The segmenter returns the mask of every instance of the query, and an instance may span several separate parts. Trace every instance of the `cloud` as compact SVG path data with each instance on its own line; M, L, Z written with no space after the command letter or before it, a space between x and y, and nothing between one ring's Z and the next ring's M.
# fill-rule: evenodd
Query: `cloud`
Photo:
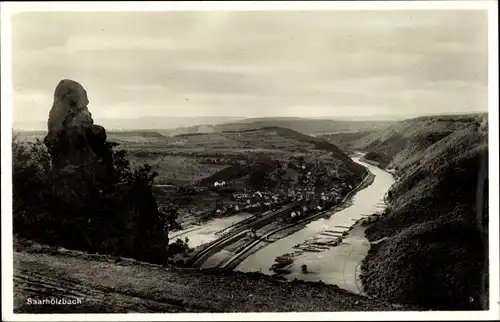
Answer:
M78 80L88 91L93 114L109 117L152 115L205 115L209 114L243 116L289 115L304 116L340 115L347 111L356 116L384 111L455 112L486 109L487 65L487 27L486 12L450 11L332 12L213 12L113 13L33 13L21 14L13 18L13 79L16 95L14 118L46 118L55 85L64 77Z

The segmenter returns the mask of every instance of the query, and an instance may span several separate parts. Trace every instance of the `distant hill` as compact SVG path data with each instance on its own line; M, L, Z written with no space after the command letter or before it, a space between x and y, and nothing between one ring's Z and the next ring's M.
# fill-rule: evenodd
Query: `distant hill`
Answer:
M213 125L201 125L179 128L167 132L171 135L195 133L207 133L227 131L241 131L257 129L268 127L276 127L287 128L308 135L314 135L326 133L369 131L379 130L395 123L395 121L358 121L342 120L320 119L313 119L293 117L287 118L250 118L237 121Z
M181 134L202 133L209 133L227 131L240 131L256 129L267 127L277 127L288 128L301 133L309 135L315 135L329 133L366 131L375 131L396 123L396 121L360 120L346 120L320 119L293 117L285 117L255 118L207 116L205 117L142 117L131 119L96 119L96 123L105 127L108 132L131 131L136 131L147 132L154 131L166 136L173 136ZM40 131L46 129L46 123L42 122L18 122L14 124L14 128L25 131Z
M242 149L260 149L307 153L311 150L318 150L331 152L350 160L338 147L324 140L306 135L290 129L276 126L268 126L255 129L235 130L226 130L219 132L181 134L168 138L169 144L177 144L182 143L183 148L187 149L192 148L203 148L208 150L217 149L227 150Z
M129 118L104 118L94 117L95 123L105 127L107 131L120 130L147 130L170 129L194 126L204 124L212 125L237 121L242 119L245 117L215 116L201 116L185 117L143 116L145 117ZM13 125L13 129L35 131L45 130L47 127L47 122L26 121L15 121Z
M377 131L358 131L356 132L345 132L325 134L321 134L316 136L317 137L325 140L331 143L336 145L344 151L349 152L354 152L353 143L358 139L366 137L367 135Z
M379 155L383 160L383 166L387 166L391 162L395 165L406 166L406 161L419 152L424 150L450 135L456 132L466 132L484 127L487 129L487 114L468 115L432 116L414 118L397 123L381 130L362 137L352 142L352 146L358 149L367 150Z
M367 229L367 237L372 240L388 237L383 243L373 247L362 266L365 289L369 294L404 302L409 302L436 309L473 309L484 308L487 291L487 256L488 152L488 127L487 114L420 117L404 121L343 143L351 148L367 151L366 158L380 162L381 166L395 169L400 178L389 193L390 212Z
M141 131L115 132L108 133L109 140L118 142L135 157L139 158L154 165L158 163L158 167L154 167L160 174L162 178L170 177L169 173L174 169L169 165L161 166L166 162L173 163L172 158L183 159L183 164L191 164L191 167L201 173L198 165L193 163L207 162L230 165L237 169L240 163L250 164L254 163L271 162L273 168L278 160L285 162L290 159L304 158L309 162L321 161L332 164L338 169L339 179L358 180L364 172L364 168L354 162L341 150L335 145L321 139L309 136L290 129L278 127L263 127L265 128L205 133L189 133L172 136L165 136L156 132L150 132L149 136L141 135ZM238 178L238 171L229 169L204 178L203 182L210 182L216 180L232 180ZM236 173L226 178L224 173L232 173ZM163 169L171 169L167 172L163 175ZM207 161L207 159L219 161Z
M140 117L132 119L98 119L95 121L109 130L114 130L118 129L125 130L154 130L171 129L183 127L197 126L202 124L213 125L241 120L243 117L212 116L188 117L173 117L151 116L146 117Z
M283 161L301 157L310 162L319 161L336 164L339 176L345 179L351 183L356 182L360 179L365 170L359 165L355 163L342 151L336 146L321 139L314 138L286 128L276 127L266 127L256 130L234 131L228 131L210 134L213 135L219 135L227 139L226 143L228 146L233 145L235 150L242 149L246 149L250 155L255 153L258 161L271 161L274 167L274 161L279 160ZM177 136L191 139L202 138L207 135L191 135ZM234 178L224 178L215 173L214 178L219 178L216 180L229 180ZM232 169L224 169L220 173L231 173ZM232 153L230 148L226 153ZM204 180L210 181L211 177Z

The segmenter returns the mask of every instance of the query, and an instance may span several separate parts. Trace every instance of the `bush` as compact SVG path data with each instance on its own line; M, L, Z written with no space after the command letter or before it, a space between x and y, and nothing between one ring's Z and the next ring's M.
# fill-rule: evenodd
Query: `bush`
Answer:
M13 201L13 217L14 233L18 230L23 223L30 223L31 225L39 221L39 218L44 216L47 211L45 204L50 199L49 178L49 174L51 167L50 157L44 144L38 139L34 142L20 142L15 134L12 146L12 159ZM37 190L40 193L32 193Z
M191 251L192 251L192 247L191 249L188 244L189 240L187 237L183 240L179 238L178 240L177 238L174 243L169 244L168 254L169 256L167 257L172 258L176 257L178 258L182 257L186 255Z

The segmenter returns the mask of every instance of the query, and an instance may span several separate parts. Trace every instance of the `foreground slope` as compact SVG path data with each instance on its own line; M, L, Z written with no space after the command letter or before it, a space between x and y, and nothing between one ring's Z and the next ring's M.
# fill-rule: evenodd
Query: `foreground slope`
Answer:
M24 244L14 251L14 308L16 313L70 313L87 312L114 313L237 312L297 312L320 311L367 311L410 310L416 307L392 304L384 301L359 296L327 284L300 282L285 283L261 274L249 274L227 271L203 271L192 269L182 269L139 262L133 260L46 247L36 244ZM80 298L82 303L78 305L26 305L28 298L36 299L50 297Z
M368 294L410 303L417 303L426 307L442 309L478 309L485 308L487 296L487 238L488 166L487 115L468 115L466 116L424 117L404 121L385 130L373 133L349 143L352 147L367 151L366 158L378 162L381 166L395 169L399 179L388 194L390 205L387 215L367 229L367 236L371 241L387 237L384 241L373 247L363 264L363 281Z

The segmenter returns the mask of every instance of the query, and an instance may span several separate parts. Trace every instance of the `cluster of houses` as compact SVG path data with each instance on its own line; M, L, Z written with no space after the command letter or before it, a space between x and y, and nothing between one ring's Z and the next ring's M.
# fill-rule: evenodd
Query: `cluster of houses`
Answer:
M284 204L299 200L304 200L303 206L291 212L291 218L300 217L312 211L319 211L333 206L341 202L343 196L340 189L332 189L324 191L320 193L316 193L314 187L301 187L299 188L290 188L286 190L282 189L275 191L247 191L239 192L232 194L232 203L221 205L215 210L217 215L221 216L244 211L250 211L250 212L276 209ZM223 186L220 181L218 186Z
M253 192L246 191L238 193L234 193L231 198L236 202L235 207L242 209L255 208L259 207L268 208L268 209L281 204L285 201L280 195L273 193L269 191L257 191Z
M333 206L341 202L346 190L350 190L353 186L347 185L337 178L334 169L326 165L317 163L313 164L309 164L302 160L296 160L288 162L278 162L276 170L272 173L277 179L289 169L293 169L299 173L299 177L295 184L280 184L277 189L261 191L249 190L233 193L231 202L219 205L215 211L218 216L227 215L243 211L254 212L276 209L285 204L299 200L304 200L302 208L296 209L289 214L291 218L298 218L309 212L322 210ZM213 183L214 188L223 188L229 185L229 183L221 180ZM320 184L321 188L318 191L318 180L328 182L324 186Z

